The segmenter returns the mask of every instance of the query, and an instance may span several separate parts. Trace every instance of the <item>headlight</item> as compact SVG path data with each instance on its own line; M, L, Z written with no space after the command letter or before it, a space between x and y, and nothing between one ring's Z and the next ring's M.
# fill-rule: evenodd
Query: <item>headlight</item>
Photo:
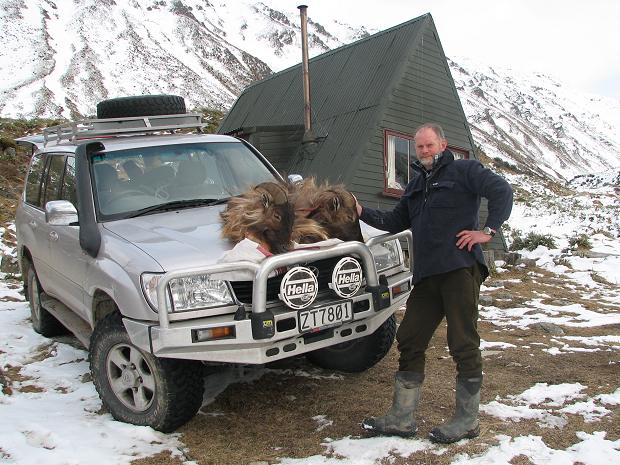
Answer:
M373 245L370 249L373 255L377 272L381 272L401 265L403 261L401 247L398 239L389 241Z
M163 275L159 274L145 273L141 275L141 283L143 291L147 301L154 310L158 311L158 305L157 288L159 281ZM167 307L169 310L171 306L170 303L169 294L168 294L167 303Z
M173 311L184 311L208 308L234 304L232 296L225 281L219 280L212 280L209 275L205 274L171 279L167 288L167 309L173 308ZM156 309L158 308L157 287L163 275L157 274L146 273L142 275L142 285L144 293L149 303ZM169 302L172 301L173 305Z

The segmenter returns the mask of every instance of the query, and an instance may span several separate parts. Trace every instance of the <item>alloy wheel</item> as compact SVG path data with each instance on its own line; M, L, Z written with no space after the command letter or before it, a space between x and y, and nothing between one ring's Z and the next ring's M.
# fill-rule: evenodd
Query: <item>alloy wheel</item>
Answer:
M147 411L154 401L156 388L153 368L142 354L136 347L126 344L116 344L109 352L106 358L106 372L112 390L119 401L132 411L141 412Z

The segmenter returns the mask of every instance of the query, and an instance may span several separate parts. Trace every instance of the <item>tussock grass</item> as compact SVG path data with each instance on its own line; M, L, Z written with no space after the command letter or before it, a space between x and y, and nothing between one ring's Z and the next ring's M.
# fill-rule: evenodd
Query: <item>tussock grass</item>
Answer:
M533 232L529 232L523 239L519 230L513 230L511 234L512 242L509 250L520 250L525 249L532 251L541 245L551 249L556 248L556 243L554 237L549 234L541 234Z

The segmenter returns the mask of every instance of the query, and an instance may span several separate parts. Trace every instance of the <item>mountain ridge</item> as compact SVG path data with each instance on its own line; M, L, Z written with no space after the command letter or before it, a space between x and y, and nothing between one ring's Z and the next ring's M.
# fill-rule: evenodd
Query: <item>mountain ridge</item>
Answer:
M170 93L182 95L190 108L209 107L225 111L247 85L300 62L301 54L299 18L297 11L280 11L268 1L240 0L233 6L202 0L135 0L120 4L112 0L0 0L0 47L3 58L0 62L0 115L8 117L60 117L78 119L94 114L97 102L111 97L152 93ZM568 180L578 175L617 169L620 164L620 101L585 95L570 90L549 76L502 69L459 58L448 62L476 144L490 157L519 167L522 171L558 180ZM377 32L335 21L319 24L308 13L310 56L315 56Z

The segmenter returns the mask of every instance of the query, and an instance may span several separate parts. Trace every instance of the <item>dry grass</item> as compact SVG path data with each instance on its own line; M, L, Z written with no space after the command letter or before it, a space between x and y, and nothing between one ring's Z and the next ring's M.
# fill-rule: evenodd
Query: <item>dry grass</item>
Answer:
M301 458L317 454L326 454L325 438L362 437L360 422L364 417L384 412L391 402L393 373L397 368L397 353L394 346L387 357L375 367L362 374L341 374L342 379L314 379L271 370L253 383L232 385L181 430L186 457L202 465L245 465L259 461L274 463L285 457ZM589 396L613 392L618 384L618 353L601 347L598 352L568 353L554 356L542 351L543 348L561 345L561 339L550 335L539 329L498 328L488 321L481 321L479 327L481 337L486 340L508 342L518 347L494 352L484 360L485 378L481 401L486 404L492 400L518 394L538 383L580 383L588 387L583 393ZM612 412L598 422L588 423L579 415L566 415L567 424L563 429L543 428L534 420L512 422L481 414L481 436L473 440L445 447L445 451L441 456L429 451L421 451L407 458L396 456L389 459L392 464L411 464L446 465L462 453L473 455L482 453L498 442L495 435L502 434L514 437L531 434L539 436L551 448L564 449L579 441L575 432L607 431L608 440L620 439L620 406L605 405ZM427 354L427 373L418 416L420 437L425 439L433 426L450 416L453 408L454 365L446 349L446 328L443 324L433 338ZM559 288L554 275L539 269L518 270L502 275L502 281L530 274L530 278L518 283L507 283L506 290L524 302L534 297L541 288L540 280L544 280L544 292L556 299L564 299L568 302L580 301L579 292ZM620 335L620 325L603 327L585 328L564 327L567 336ZM164 453L155 457L136 461L140 465L178 464L179 460ZM279 363L276 368L314 370L301 358ZM324 415L334 423L320 431L313 416ZM522 455L513 458L509 463L517 465L532 463ZM570 341L571 347L580 347L579 343ZM532 272L544 276L532 279Z
M397 368L397 352L394 346L383 361L363 374L343 374L317 370L301 358L278 362L256 381L231 385L211 404L204 407L198 415L178 431L186 447L183 451L165 452L132 462L137 465L178 465L188 459L202 465L248 465L254 462L278 463L284 457L302 458L318 454L327 455L326 438L364 437L359 423L366 417L384 412L391 403L393 375ZM483 340L507 342L517 347L490 351L484 360L485 377L481 401L485 403L520 393L538 383L580 383L588 387L582 392L588 396L613 392L618 386L619 353L602 345L596 352L568 352L553 356L541 349L564 346L562 337L548 335L544 330L533 328L498 327L483 319L478 326ZM612 412L597 422L587 423L579 415L566 415L567 424L563 429L543 428L534 420L512 422L481 414L481 437L453 445L439 447L444 453L439 455L428 450L418 452L407 458L396 456L383 459L381 463L447 465L459 454L479 455L498 443L497 434L513 436L538 435L550 448L565 449L579 441L576 432L607 431L607 440L620 439L620 406L605 405ZM490 295L511 294L506 301L512 306L546 294L545 301L553 305L578 303L599 311L618 311L618 307L582 298L585 289L566 288L561 277L541 269L531 267L513 269L488 282ZM454 401L454 366L446 347L446 328L443 324L432 339L427 355L427 372L418 417L420 438L426 438L431 428L451 415ZM34 382L20 373L21 367L5 366L2 373L3 390L41 392ZM585 328L563 327L566 336L620 335L620 325ZM54 354L55 342L40 346L27 363L41 360ZM314 416L322 415L334 423L319 431ZM526 456L513 457L511 464L530 464ZM303 372L323 375L318 379L299 375ZM571 340L570 347L589 347Z

